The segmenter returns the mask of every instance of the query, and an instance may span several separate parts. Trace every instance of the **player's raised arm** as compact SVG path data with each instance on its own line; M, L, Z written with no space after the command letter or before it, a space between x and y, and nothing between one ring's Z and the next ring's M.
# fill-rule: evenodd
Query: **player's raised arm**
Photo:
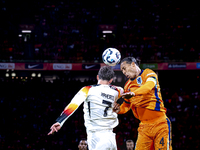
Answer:
M64 110L58 118L56 119L56 123L53 124L50 129L52 130L47 134L49 135L55 133L53 132L58 132L63 125L64 123L76 110L84 101L86 99L89 88L89 86L85 86L87 87L83 87L73 98L70 103L66 106Z

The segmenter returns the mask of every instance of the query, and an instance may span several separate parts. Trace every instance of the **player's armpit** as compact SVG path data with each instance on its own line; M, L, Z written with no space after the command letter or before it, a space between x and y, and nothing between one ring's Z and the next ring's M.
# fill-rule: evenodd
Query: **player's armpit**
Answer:
M135 93L135 96L140 95L146 94L150 92L152 89L153 88L155 87L156 83L151 81L151 80L148 81L143 85L136 90L135 91L131 91Z

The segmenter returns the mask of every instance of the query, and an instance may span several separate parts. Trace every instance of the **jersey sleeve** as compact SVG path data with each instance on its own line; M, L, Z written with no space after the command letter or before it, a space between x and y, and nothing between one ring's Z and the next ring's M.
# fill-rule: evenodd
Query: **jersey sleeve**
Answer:
M110 87L118 92L118 96L117 99L119 99L122 95L124 93L124 89L122 87L118 86L110 85Z
M84 102L87 97L89 90L91 86L85 86L87 87L83 87L73 98L70 103L66 106L64 110L61 114L56 120L56 121L60 123L61 127L67 119L75 112L80 105Z
M153 83L151 78L150 80L149 80L143 85L139 88L137 90L133 91L135 94L135 96L149 93L152 89L153 88L154 88L156 84L155 83L154 81Z
M121 97L124 92L124 89L122 87L118 87L117 85L116 89L117 88L119 94L118 95L118 99Z
M131 103L125 100L124 100L122 104L120 106L120 112L119 110L118 114L124 114L129 111L131 107Z
M131 91L135 93L135 96L149 93L156 85L157 79L156 81L157 75L153 72L149 73L146 75L146 82L140 87L134 91Z

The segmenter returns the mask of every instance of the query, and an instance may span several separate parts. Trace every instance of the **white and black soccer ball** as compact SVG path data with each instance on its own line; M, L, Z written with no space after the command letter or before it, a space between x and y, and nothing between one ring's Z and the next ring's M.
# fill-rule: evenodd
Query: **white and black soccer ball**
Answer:
M104 63L110 66L114 66L120 62L121 58L121 53L115 48L108 48L105 50L104 51L102 55L102 59Z

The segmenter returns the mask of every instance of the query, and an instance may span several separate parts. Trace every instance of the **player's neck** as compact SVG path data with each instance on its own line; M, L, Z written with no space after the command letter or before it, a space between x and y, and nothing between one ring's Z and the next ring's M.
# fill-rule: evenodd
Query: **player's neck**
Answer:
M111 84L110 83L109 81L103 80L98 80L98 84L107 85Z
M141 71L141 70L137 65L136 68L136 72L137 70L136 77L138 77L140 75Z

